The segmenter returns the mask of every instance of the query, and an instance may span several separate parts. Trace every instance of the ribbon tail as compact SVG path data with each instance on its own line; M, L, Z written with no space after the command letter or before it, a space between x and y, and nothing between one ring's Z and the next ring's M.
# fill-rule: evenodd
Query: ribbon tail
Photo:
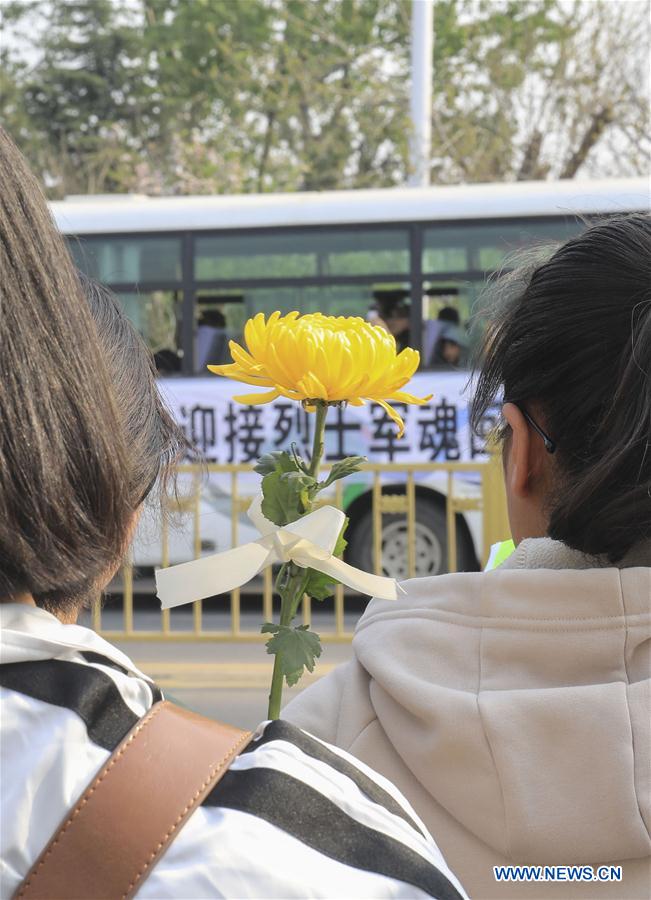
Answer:
M162 608L166 609L189 603L215 595L226 593L248 582L266 565L275 560L275 554L259 542L252 542L227 551L163 569L158 569L155 574L157 592Z
M323 558L322 552L311 552L309 548L298 547L291 555L294 562L301 566L314 568L344 584L360 593L386 600L396 600L405 593L404 589L392 578L370 574L347 563L334 556Z

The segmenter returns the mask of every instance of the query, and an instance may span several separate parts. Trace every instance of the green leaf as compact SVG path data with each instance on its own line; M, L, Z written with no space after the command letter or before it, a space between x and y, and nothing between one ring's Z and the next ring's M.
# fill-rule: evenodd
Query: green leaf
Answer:
M308 594L313 599L319 601L324 600L333 594L336 582L329 576L317 570L309 569L309 576L306 584L304 593Z
M337 480L342 479L355 472L359 471L360 467L367 461L365 456L351 456L334 463L325 481L319 487L320 490L326 488Z
M265 476L262 481L263 500L261 506L262 512L265 517L278 526L282 526L301 517L304 512L304 506L301 497L301 486L291 481L285 480L280 472L276 471Z
M304 589L304 592L317 601L324 600L333 594L335 587L338 582L330 576L313 569L308 569L309 576ZM344 534L348 526L349 520L347 516L340 533L333 551L334 555L341 558L347 545Z
M319 635L309 630L307 625L292 627L270 623L265 623L261 629L262 633L270 633L274 635L266 644L268 654L276 655L279 659L282 672L288 686L293 686L300 680L305 668L310 672L314 671L315 661L321 654L322 650Z
M298 490L312 490L316 485L315 479L310 475L300 472L292 471L281 474L281 479L295 487Z
M339 558L342 558L348 543L344 536L349 524L349 517L345 517L345 519L338 537L332 554Z
M253 470L263 476L276 472L283 473L294 472L299 470L293 456L285 451L275 451L262 455Z
M299 518L309 511L312 499L316 492L317 486L316 480L311 476L295 470L281 471L280 466L287 464L284 457L279 463L276 470L264 476L262 483L262 491L263 495L262 508L263 515L275 524L281 526L285 525Z
M300 504L304 513L310 511L312 500L318 489L317 481L314 477L308 474L300 472L292 472L281 475L282 480L289 482L298 495L300 500Z

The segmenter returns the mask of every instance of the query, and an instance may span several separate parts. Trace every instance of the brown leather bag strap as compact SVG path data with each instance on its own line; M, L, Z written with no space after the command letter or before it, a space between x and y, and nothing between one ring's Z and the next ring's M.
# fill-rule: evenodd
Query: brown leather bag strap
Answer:
M250 741L252 734L200 716L166 701L154 705L127 735L66 817L14 895L31 900L118 900L132 897L191 814L227 770L233 759Z

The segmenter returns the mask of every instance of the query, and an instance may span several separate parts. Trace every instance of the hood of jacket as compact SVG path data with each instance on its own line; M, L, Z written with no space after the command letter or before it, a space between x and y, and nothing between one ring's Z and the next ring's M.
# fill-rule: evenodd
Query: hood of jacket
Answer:
M651 851L651 728L650 724L651 575L647 556L637 557L628 568L607 567L547 538L524 541L503 565L492 572L449 575L405 581L406 596L398 602L373 601L358 626L354 642L355 655L370 677L370 699L379 721L395 749L426 791L476 837L506 856L524 863L577 863L647 856Z

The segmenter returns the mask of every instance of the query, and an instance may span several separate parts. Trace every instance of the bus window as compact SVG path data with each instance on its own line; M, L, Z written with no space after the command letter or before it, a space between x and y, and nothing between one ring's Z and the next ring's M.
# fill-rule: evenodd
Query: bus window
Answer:
M409 270L409 241L407 229L384 229L372 231L361 229L340 229L329 234L319 236L319 246L321 274L330 276L380 274L386 273L407 274Z
M408 231L404 228L381 229L354 228L339 228L330 230L292 232L275 230L262 234L238 234L198 236L195 241L195 278L200 281L304 278L353 275L404 274L409 273L409 244Z
M438 228L434 229L425 229L423 240L423 253L422 264L424 273L466 272L469 268L468 254L465 242L465 229L454 228L446 229L445 232Z
M426 282L423 303L422 368L455 369L462 369L467 366L473 347L473 339L470 327L475 305L481 286L480 282L445 281L447 282Z
M90 277L108 285L153 282L172 282L179 283L181 278L181 243L180 238L166 236L146 237L135 236L117 237L101 237L87 236L82 238L69 238L69 245L76 265Z
M480 273L490 272L509 262L509 257L517 258L517 252L528 248L559 243L582 230L583 224L575 218L520 223L505 221L481 224L471 223L451 226L443 224L425 228L423 238L423 271L425 275L469 271Z
M178 323L180 313L181 299L179 291L152 291L150 292L121 292L117 294L127 314L147 343L153 354L159 374L169 375L179 373L181 369L181 358Z
M529 248L543 248L557 245L583 230L584 225L576 220L563 220L559 221L537 222L533 224L512 224L506 223L480 228L476 227L472 229L472 246L473 268L486 272L494 270L504 265L510 268L518 264L518 253Z

